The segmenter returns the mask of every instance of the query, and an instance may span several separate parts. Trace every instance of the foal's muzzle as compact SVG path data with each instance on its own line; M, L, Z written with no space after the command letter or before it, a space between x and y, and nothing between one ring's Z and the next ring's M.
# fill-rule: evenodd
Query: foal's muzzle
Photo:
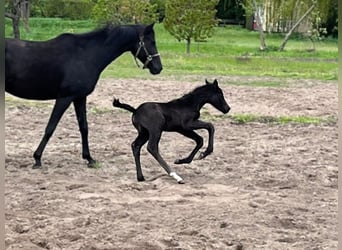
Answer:
M230 107L228 106L227 105L226 113L228 113L230 111Z
M224 114L228 113L230 111L230 107L227 105L225 105L222 111Z

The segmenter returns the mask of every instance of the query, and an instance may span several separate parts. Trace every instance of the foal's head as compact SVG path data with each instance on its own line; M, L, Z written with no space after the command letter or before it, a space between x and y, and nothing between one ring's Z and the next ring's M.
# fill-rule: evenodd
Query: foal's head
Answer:
M228 113L230 109L230 108L225 99L223 93L221 89L218 85L218 81L215 79L213 83L211 83L206 80L206 84L205 87L207 94L207 99L208 97L207 103L209 103L215 107L217 109L223 113Z
M162 66L159 54L157 50L155 39L155 33L154 35L153 24L145 26L144 27L143 31L140 32L139 37L139 41L136 45L132 52L135 57L135 61L137 57L143 64L143 68L148 68L151 74L158 74L162 71ZM137 65L139 66L138 63L137 61Z

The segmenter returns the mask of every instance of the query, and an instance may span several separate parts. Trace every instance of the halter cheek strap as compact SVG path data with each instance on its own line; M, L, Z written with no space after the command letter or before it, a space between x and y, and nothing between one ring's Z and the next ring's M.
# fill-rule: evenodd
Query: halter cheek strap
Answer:
M136 63L139 68L140 68L140 66L138 62L137 57L140 52L141 49L143 49L147 57L145 62L143 66L143 69L146 68L149 63L150 62L154 59L152 58L155 57L159 56L159 53L153 54L154 55L149 54L143 41L143 36L140 37L139 46L137 50L134 58Z

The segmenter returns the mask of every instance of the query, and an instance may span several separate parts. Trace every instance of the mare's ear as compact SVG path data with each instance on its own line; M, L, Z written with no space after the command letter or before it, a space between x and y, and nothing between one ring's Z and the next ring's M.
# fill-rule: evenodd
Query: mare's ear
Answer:
M154 23L155 25L154 21L152 24L146 26L144 30L144 34L148 34L152 32L153 31Z
M214 86L217 87L218 87L218 82L216 78L213 83Z
M206 85L212 84L206 80L208 79L205 79L205 81Z

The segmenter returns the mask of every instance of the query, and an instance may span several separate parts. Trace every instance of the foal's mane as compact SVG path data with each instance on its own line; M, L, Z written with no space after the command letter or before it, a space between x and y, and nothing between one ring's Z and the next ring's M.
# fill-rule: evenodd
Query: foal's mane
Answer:
M181 101L187 101L192 99L196 97L200 98L203 97L207 96L209 91L208 90L210 89L209 85L202 85L197 87L190 92L186 94L185 94L181 97L173 100L170 102Z

